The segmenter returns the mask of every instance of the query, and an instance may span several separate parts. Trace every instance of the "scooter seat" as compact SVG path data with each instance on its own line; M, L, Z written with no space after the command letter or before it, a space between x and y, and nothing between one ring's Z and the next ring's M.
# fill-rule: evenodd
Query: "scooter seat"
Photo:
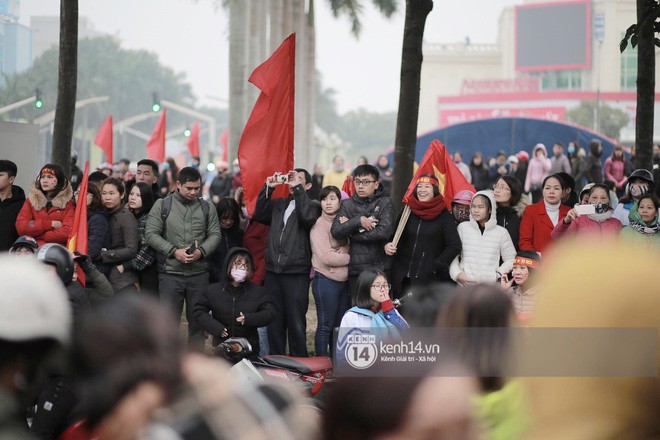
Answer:
M307 374L332 369L333 366L330 358L325 356L309 357L291 357L280 355L270 355L262 357L266 362L274 366L280 367L298 372L302 374Z

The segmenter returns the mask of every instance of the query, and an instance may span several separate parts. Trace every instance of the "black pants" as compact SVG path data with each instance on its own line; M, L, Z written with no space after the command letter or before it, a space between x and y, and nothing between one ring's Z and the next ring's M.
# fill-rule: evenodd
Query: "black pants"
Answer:
M173 275L164 273L159 274L159 293L161 301L172 310L176 317L180 317L182 313L185 300L186 312L186 318L188 322L188 335L189 343L199 348L204 347L204 335L203 328L194 320L193 310L195 305L204 292L208 287L208 273L190 276Z
M286 343L288 334L289 349L291 356L304 357L308 356L306 340L306 314L309 303L309 285L310 281L309 274L278 274L266 271L264 287L268 297L275 307L276 311L275 319L268 327L268 337L270 348L270 354L286 355Z
M55 439L65 430L77 420L74 414L74 409L78 402L77 396L71 379L64 376L53 376L48 379L41 393L37 402L37 407L32 421L31 432L36 438L46 440Z

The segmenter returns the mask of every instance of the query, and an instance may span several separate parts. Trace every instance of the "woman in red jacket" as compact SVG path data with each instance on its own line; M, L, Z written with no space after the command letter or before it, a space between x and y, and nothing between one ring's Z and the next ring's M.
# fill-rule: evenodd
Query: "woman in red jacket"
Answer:
M73 192L72 187L63 170L58 164L47 164L41 170L35 182L31 185L28 196L16 220L16 229L19 235L29 235L35 238L40 246L46 243L57 243L65 246L71 231L75 211L75 207L72 200Z
M534 251L541 253L552 240L551 234L555 226L562 221L571 208L561 204L561 198L564 188L564 183L555 175L550 175L543 180L542 189L542 200L527 207L524 212L521 220L520 229L519 249Z

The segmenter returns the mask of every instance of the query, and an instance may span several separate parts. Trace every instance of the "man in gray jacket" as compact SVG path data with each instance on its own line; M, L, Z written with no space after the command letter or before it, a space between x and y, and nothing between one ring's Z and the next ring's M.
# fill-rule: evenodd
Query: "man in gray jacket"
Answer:
M199 171L191 167L186 167L180 170L177 181L177 190L162 199L157 200L150 212L147 222L145 232L147 243L159 253L159 294L162 302L170 306L177 316L181 316L185 300L190 342L196 345L203 344L203 331L193 318L194 305L208 286L208 272L206 256L212 253L220 243L221 233L216 210L207 202L200 198L201 178Z

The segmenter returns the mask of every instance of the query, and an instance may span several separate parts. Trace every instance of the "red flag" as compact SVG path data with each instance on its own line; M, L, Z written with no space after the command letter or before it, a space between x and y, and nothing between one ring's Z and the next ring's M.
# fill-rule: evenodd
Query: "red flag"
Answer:
M444 145L439 140L433 140L426 152L415 175L414 175L403 199L403 203L407 203L417 185L417 181L420 175L427 174L431 174L435 175L439 182L439 190L447 205L450 206L455 193L464 190L469 190L475 192L474 187L468 182L452 160Z
M261 90L240 139L238 153L241 172L245 203L249 216L254 210L258 195L267 177L279 171L285 173L293 168L295 69L295 33L290 35L270 57L252 72L249 81ZM288 196L288 185L279 185L272 196Z
M200 157L199 138L199 130L200 132L199 123L195 121L187 144L191 157Z
M105 121L100 128L94 140L94 144L98 146L103 150L106 155L106 161L111 164L113 163L113 124L112 115L110 115Z
M165 145L166 123L166 110L164 107L162 113L150 138L146 146L148 158L160 162L164 162L165 158Z
M67 243L67 248L72 254L75 250L87 256L88 248L88 234L87 211L87 194L89 171L89 162L86 162L82 181L79 187L79 193L78 202L76 206L73 225ZM81 268L78 268L78 281L85 287L85 275Z
M225 129L222 133L219 140L220 142L223 147L222 152L222 161L227 162L228 162L228 129Z
M355 186L353 180L353 176L349 174L346 178L341 189L343 191L347 193L349 197L353 195L355 191Z

